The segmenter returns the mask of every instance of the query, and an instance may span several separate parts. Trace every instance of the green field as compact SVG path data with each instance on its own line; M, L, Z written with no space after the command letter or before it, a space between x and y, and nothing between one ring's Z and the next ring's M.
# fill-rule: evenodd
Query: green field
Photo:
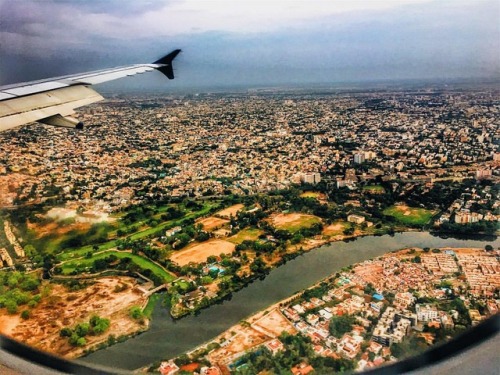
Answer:
M206 203L202 209L198 211L192 212L186 215L182 219L171 220L161 223L157 226L138 231L129 236L131 240L137 240L151 235L158 231L162 231L175 226L180 225L182 220L189 219L195 219L201 216L208 214L209 212L217 203ZM76 249L72 249L66 250L58 254L56 258L60 262L78 258L83 257L89 252L94 252L92 244ZM116 240L112 240L99 245L99 251L111 249L117 247Z
M384 214L393 217L399 222L406 225L423 225L427 224L435 213L434 211L429 210L422 208L417 208L405 206L391 206L383 211Z
M316 198L316 199L320 197L320 193L318 192L317 192L308 191L301 194L300 193L300 197L307 198Z
M255 228L248 228L239 232L233 236L227 239L229 241L236 244L239 244L246 240L256 241L263 232L262 230Z
M149 269L153 273L164 280L164 282L170 282L176 278L162 267L153 262L148 259L128 252L116 251L111 250L98 253L94 255L89 259L81 258L61 264L62 272L63 275L68 275L79 267L92 267L94 260L103 259L111 255L114 255L120 259L128 257L131 258L132 262L142 269Z
M385 191L384 187L380 185L367 185L363 187L363 190L366 191L373 193L380 194L384 193Z

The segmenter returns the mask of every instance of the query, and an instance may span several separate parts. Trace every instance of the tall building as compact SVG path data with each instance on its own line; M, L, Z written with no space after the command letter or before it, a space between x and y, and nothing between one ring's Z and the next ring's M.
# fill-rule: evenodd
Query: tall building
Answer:
M363 153L355 153L354 156L354 163L359 164L363 163L365 160L365 154Z
M304 173L302 177L302 181L306 183L312 184L316 184L320 182L321 181L321 177L320 173L315 172L313 173Z

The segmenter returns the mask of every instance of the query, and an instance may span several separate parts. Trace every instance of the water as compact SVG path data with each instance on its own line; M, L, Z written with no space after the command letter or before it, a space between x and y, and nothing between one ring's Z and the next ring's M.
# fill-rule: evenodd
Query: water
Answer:
M258 280L233 295L232 299L204 310L197 316L190 316L176 321L171 318L167 311L158 304L153 313L152 322L149 331L123 342L91 354L81 360L85 362L129 370L133 370L159 360L171 358L191 349L211 339L247 317L315 283L346 266L396 250L407 247L473 247L482 248L489 243L495 248L500 246L500 239L486 241L482 239L470 240L435 237L428 233L414 232L407 232L377 237L371 236L362 238L349 242L335 242L304 254L274 270L263 280Z

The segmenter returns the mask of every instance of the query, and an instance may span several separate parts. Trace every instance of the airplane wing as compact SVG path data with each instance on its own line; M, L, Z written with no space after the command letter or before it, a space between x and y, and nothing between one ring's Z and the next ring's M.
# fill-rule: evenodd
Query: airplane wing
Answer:
M84 124L71 116L76 108L105 99L99 94L88 86L154 70L158 70L170 79L174 78L172 62L181 50L177 49L151 64L138 64L90 72L4 86L0 86L0 132L8 129L35 121L51 125L82 129Z

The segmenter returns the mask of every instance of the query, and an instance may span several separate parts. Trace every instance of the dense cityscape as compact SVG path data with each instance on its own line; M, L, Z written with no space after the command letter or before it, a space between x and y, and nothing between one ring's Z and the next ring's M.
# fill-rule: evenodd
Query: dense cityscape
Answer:
M300 374L350 370L362 370L396 361L451 338L480 321L498 313L500 280L499 250L494 246L500 219L499 91L487 85L480 88L423 87L368 90L252 90L242 93L189 94L166 97L119 96L80 110L79 116L87 125L81 132L35 124L0 133L0 313L1 331L39 348L72 358L111 347L149 329L154 309L163 309L178 320L222 302L296 257L330 243L366 236L392 236L398 232L421 232L452 236L485 235L481 248L415 247L355 262L310 288L250 317L203 345L170 359L160 355L147 370L164 374L289 373Z

